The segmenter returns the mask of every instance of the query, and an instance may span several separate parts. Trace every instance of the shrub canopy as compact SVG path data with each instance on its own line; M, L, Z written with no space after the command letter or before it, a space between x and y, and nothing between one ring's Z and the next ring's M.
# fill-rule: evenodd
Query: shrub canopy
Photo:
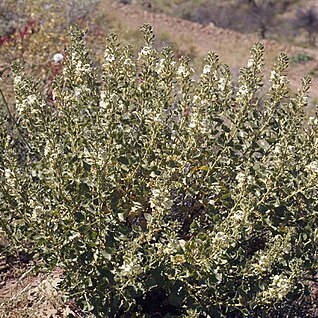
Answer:
M107 39L102 75L93 67L83 41L83 31L72 30L73 43L63 61L62 73L55 79L52 100L39 91L34 81L25 74L17 62L12 67L16 100L14 112L2 111L0 138L0 194L1 228L17 250L26 249L33 255L44 259L44 267L63 267L63 287L82 308L98 317L162 317L166 315L189 317L219 317L234 314L245 316L269 315L273 310L280 311L300 303L317 268L316 252L317 232L318 121L316 117L307 118L304 111L310 79L305 77L297 93L291 92L285 72L288 65L288 58L281 53L271 73L267 91L263 86L263 45L254 44L246 67L242 67L237 84L232 80L229 67L221 63L215 53L208 54L201 74L195 75L188 58L184 57L176 63L169 47L158 51L153 47L153 31L149 25L143 25L145 44L136 58L129 46L122 47L114 34Z

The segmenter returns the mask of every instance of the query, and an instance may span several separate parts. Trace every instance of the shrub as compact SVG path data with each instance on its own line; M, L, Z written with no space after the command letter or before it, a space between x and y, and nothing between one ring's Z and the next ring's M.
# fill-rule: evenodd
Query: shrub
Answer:
M296 19L295 17L294 25L298 28L302 28L307 31L308 35L309 44L315 46L318 26L318 13L317 9L313 6L303 9L299 9L296 14Z
M0 160L1 227L18 251L25 250L35 258L41 258L46 268L63 267L63 289L86 311L98 317L161 317L165 316L204 317L268 315L275 309L281 317L308 292L317 267L317 176L318 170L317 147L318 121L316 117L307 118L304 112L310 80L305 77L298 92L291 92L285 72L288 65L287 57L281 53L271 73L269 92L263 93L263 45L253 45L247 66L241 69L238 86L234 88L228 66L220 63L216 53L209 53L203 71L195 81L188 57L183 57L175 64L171 49L165 48L159 52L153 48L153 33L150 25L143 25L145 44L135 59L130 46L121 47L115 35L109 35L105 52L102 76L91 64L81 31L72 30L73 44L68 50L59 76L54 82L53 101L46 102L33 79L29 78L16 62L12 66L16 99L14 113L2 112Z
M310 55L307 53L301 53L297 54L291 57L291 62L297 64L304 64L313 60L314 58Z
M43 71L42 77L46 79L45 74L49 73L50 63L53 55L57 52L63 51L64 46L69 43L68 38L64 36L64 30L69 28L70 25L78 24L84 27L90 27L92 34L97 28L92 14L95 13L95 17L100 16L96 12L99 0L67 1L52 1L49 3L44 0L15 1L9 0L1 1L0 8L0 46L1 62L11 62L16 59L20 59L31 66L36 73ZM43 44L43 49L40 53L38 48ZM2 28L1 23L6 27Z
M26 15L22 13L26 8L26 4L21 1L3 0L5 1L1 1L0 6L0 37L11 35L18 28L20 23L26 22ZM18 5L19 9L18 13L16 9Z

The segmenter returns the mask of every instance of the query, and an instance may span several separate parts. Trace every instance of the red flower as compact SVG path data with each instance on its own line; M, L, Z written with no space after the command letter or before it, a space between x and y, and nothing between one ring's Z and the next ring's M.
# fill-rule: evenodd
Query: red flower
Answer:
M4 45L7 41L8 43L8 37L6 36L1 36L0 39L0 45Z
M28 33L28 28L29 27L25 26L24 27L20 29L18 33L19 33L20 38L23 40L24 38Z

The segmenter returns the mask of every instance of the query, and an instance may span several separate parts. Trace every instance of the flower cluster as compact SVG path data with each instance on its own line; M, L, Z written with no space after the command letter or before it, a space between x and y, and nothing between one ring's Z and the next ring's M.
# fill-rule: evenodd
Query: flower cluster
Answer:
M270 303L274 300L279 301L283 299L290 291L293 287L293 283L292 283L291 279L283 275L274 275L268 289L266 291L262 292L258 295L264 301Z

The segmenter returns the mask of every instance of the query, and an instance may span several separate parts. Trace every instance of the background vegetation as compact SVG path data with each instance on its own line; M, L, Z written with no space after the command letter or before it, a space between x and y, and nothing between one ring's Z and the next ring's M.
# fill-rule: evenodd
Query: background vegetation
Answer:
M227 1L215 0L211 1L203 0L198 1L188 0L167 1L133 0L126 0L124 1L118 0L122 3L133 3L147 10L160 12L203 24L212 24L221 28L230 29L245 33L252 33L257 32L261 38L271 38L285 41L289 41L296 38L300 42L305 40L301 36L303 31L307 33L307 43L312 46L316 46L316 37L318 22L318 17L317 4L313 1L291 0L233 0Z

